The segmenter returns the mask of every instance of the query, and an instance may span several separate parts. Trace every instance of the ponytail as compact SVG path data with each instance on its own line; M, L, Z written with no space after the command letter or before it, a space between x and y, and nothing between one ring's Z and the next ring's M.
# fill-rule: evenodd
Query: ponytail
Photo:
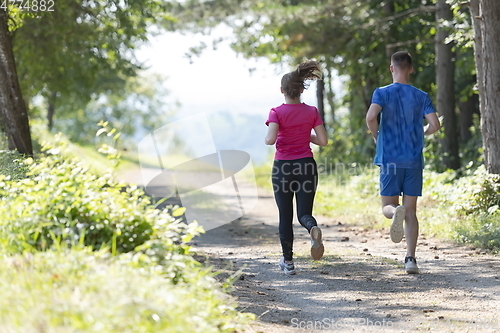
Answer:
M281 82L281 86L285 94L290 97L293 98L299 97L303 89L307 89L309 84L305 84L305 80L312 80L321 79L321 70L318 63L314 60L307 60L299 65L297 69L289 73L285 74L282 78Z

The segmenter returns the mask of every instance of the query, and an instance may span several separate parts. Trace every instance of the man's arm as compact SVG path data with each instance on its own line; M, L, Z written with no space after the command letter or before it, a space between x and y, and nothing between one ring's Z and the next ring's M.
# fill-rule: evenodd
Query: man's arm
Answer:
M425 119L427 120L428 124L424 126L424 133L425 135L429 135L434 133L440 129L440 121L435 112L425 115Z
M375 141L376 142L378 134L379 125L378 124L377 117L380 112L383 108L379 105L374 103L372 103L369 108L366 115L366 122L367 126L371 133Z
M268 145L274 145L276 141L279 128L279 126L277 123L273 122L269 122L268 128L268 132L265 138L265 144Z

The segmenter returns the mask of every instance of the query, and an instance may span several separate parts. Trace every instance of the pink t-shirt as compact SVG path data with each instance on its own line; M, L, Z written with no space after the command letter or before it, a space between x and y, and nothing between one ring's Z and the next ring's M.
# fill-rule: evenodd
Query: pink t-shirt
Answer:
M270 121L278 124L279 128L277 137L275 159L278 160L291 160L314 156L310 147L310 135L313 128L324 123L323 122L316 107L302 103L300 104L285 104L271 109L266 125L269 125Z

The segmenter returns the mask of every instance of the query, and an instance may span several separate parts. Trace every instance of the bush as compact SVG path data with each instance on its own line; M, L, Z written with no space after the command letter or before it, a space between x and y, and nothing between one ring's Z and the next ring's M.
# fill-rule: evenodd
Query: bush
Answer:
M491 214L498 210L500 203L500 175L494 174L488 174L483 167L476 170L472 179L476 180L476 185L474 188L473 194L470 202L462 208L463 212L466 214L481 214L486 213Z
M128 188L122 192L122 184L115 184L110 175L96 176L90 173L79 161L63 161L59 156L42 157L38 162L26 160L30 167L26 179L11 181L5 178L0 183L0 213L2 217L0 224L1 231L17 237L11 240L15 248L21 246L24 240L39 250L47 248L55 241L72 244L81 242L98 250L103 244L110 245L112 240L116 240L116 249L120 252L128 252L149 239L152 233L152 219L158 215L146 210L150 203L137 188Z
M500 212L497 211L491 214L485 214L470 216L466 218L456 226L454 238L461 242L472 244L476 246L496 251L500 251Z
M183 270L186 282L175 285L163 276L163 271L156 266L147 264L138 259L139 255L121 255L113 258L106 251L94 252L75 248L71 250L38 252L33 254L16 255L9 258L0 258L0 288L2 296L0 300L0 332L100 332L113 333L142 332L146 333L161 332L234 332L251 320L253 316L238 313L233 299L222 291L220 286L206 270L187 264Z
M166 244L180 243L182 237L189 234L187 230L198 226L186 226L168 212L155 209L142 190L116 183L110 172L99 175L92 174L79 160L62 158L60 149L47 149L47 155L36 161L28 158L24 164L28 167L27 178L19 180L11 180L7 177L0 175L0 214L3 218L0 222L0 245L5 252L18 253L28 248L39 250L49 249L53 244L65 244L70 246L78 243L98 249L104 246L112 248L119 253L130 251L150 240L154 233L157 238L159 225L167 235ZM175 251L184 252L181 247Z
M26 172L17 177L12 174L0 175L0 311L0 332L107 332L111 333L144 332L237 332L255 317L251 314L238 313L234 299L223 292L224 288L214 279L212 274L191 256L191 248L186 244L202 231L196 222L187 224L179 218L184 212L184 208L170 207L164 210L155 209L142 190L115 182L110 172L95 174L78 160L69 158L63 147L44 147L45 155L36 160L26 158L20 165Z
M427 189L429 195L423 199L426 206L425 210L421 210L422 214L427 215L432 224L428 226L437 233L443 235L443 226L447 231L446 236L460 242L472 244L485 248L496 250L500 249L500 213L498 209L500 204L500 176L487 173L483 165L474 170L466 169L463 176L459 177L457 172L449 170L443 173L430 172L426 170L424 176L424 193ZM441 216L437 220L435 216Z
M431 197L446 206L452 207L459 215L484 214L490 214L496 211L500 203L500 175L490 174L485 170L483 165L474 170L467 170L465 175L459 178L457 172L449 170L440 174L431 172L427 172L424 176L425 182L424 187L429 189Z
M28 167L23 163L24 157L16 151L6 150L0 150L0 175L5 176L10 179L16 180L24 178L28 169Z

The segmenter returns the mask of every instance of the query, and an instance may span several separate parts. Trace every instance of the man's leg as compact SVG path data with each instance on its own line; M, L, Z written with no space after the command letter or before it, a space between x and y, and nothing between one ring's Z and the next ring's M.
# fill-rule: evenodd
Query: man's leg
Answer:
M399 197L398 195L394 196L381 196L382 202L382 211L385 217L391 220L395 212L396 208L399 204Z
M406 208L405 221L405 233L407 248L407 252L406 256L411 257L415 257L415 253L419 231L419 224L416 213L417 199L419 198L416 196L410 196L405 194L403 197L403 204Z
M390 230L390 234L391 240L395 243L399 243L403 239L404 233L404 228L403 224L405 217L405 206L399 206L399 196L382 196L382 210L384 215L388 218L392 219Z

